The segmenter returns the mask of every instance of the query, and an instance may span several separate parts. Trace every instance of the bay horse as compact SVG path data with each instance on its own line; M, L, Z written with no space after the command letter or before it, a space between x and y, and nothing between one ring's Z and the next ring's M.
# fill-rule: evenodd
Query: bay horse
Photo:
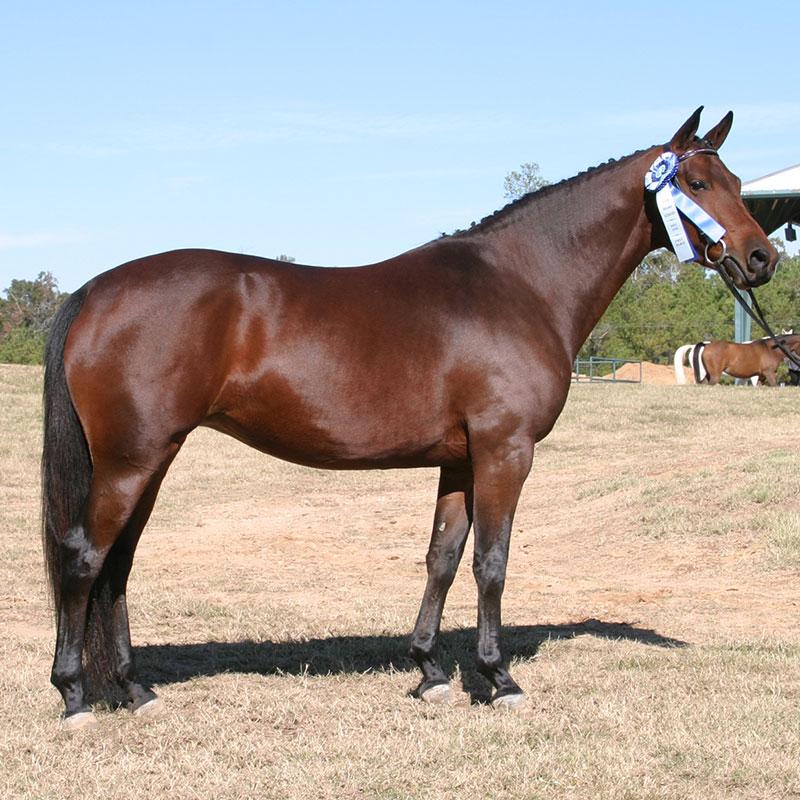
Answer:
M336 469L439 467L440 473L423 597L409 648L423 675L416 695L429 702L446 700L450 684L436 654L442 611L471 527L474 531L473 573L477 584L477 668L494 688L493 705L512 709L523 693L510 674L500 646L501 608L512 523L521 488L531 468L535 445L549 433L565 404L576 353L627 277L648 252L670 243L652 192L646 192L642 179L666 150L681 158L675 181L729 232L709 250L740 288L760 285L772 277L778 254L740 200L740 183L716 154L731 129L732 111L702 137L697 137L701 106L664 145L653 146L522 198L464 232L441 238L372 266L334 269L304 266L246 255L204 250L180 250L142 258L98 275L69 297L55 320L46 350L44 388L43 543L58 626L51 680L64 698L64 724L69 730L96 723L83 682L121 687L136 714L158 711L161 700L136 678L125 591L134 553L165 474L189 433L202 424L274 456L309 466ZM708 247L697 228L686 226L696 252Z
M776 342L780 342L792 352L800 357L800 335L787 335L774 338L766 338L746 343L737 343L721 340L716 340L706 343L699 354L706 374L701 381L714 385L718 383L723 373L738 379L758 378L759 382L772 386L777 386L777 368L787 358Z

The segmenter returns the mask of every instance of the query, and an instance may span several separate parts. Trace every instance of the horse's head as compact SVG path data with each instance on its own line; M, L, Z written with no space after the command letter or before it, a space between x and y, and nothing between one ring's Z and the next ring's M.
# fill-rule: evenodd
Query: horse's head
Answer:
M785 346L798 356L800 356L800 335L787 335L779 337Z
M741 199L741 180L726 168L717 153L729 133L734 115L730 111L718 124L701 137L697 136L702 106L678 130L664 149L675 154L678 160L677 169L673 181L679 190L725 229L722 239L709 238L687 220L684 226L688 238L699 256L697 260L726 273L738 288L745 289L763 284L772 277L779 255L759 225L752 217Z

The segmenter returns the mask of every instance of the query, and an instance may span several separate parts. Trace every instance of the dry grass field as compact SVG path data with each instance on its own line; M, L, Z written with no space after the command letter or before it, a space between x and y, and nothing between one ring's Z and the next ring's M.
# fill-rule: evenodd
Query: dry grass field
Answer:
M167 714L146 723L123 710L98 709L99 727L71 737L59 729L60 698L48 681L54 634L43 582L38 529L39 369L0 365L0 798L199 798L615 798L784 798L800 796L800 396L796 389L625 385L577 385L553 434L541 445L516 518L504 607L505 643L517 681L528 691L529 704L522 714L499 714L483 703L489 691L472 669L476 595L466 556L445 612L443 645L459 700L448 708L427 706L409 696L419 677L404 653L424 584L424 563L437 479L434 471L342 473L314 471L272 460L208 430L193 433L169 474L136 558L130 596L132 629L140 670L165 699Z

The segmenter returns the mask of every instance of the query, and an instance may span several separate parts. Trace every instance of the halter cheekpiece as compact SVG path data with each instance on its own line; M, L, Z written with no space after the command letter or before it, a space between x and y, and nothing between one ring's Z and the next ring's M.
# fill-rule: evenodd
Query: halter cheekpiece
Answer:
M686 152L680 156L668 151L661 154L653 163L644 177L645 189L655 194L657 205L675 253L681 262L697 260L697 255L686 233L681 214L694 224L707 240L704 255L705 261L711 265L717 266L724 257L726 249L722 238L727 231L703 209L682 191L678 185L676 179L679 163L697 154L710 154L717 155L717 151L709 147L700 147ZM710 246L722 242L723 253L718 260L711 260L708 251Z

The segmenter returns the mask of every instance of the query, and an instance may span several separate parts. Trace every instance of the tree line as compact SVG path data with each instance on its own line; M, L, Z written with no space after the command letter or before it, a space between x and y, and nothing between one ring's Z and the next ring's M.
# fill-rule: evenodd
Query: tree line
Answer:
M676 349L684 344L717 339L732 340L734 335L734 299L717 273L692 263L681 263L669 251L659 251L648 256L625 283L581 350L581 357L594 356L648 360L658 363L670 363ZM773 280L755 291L757 300L775 333L785 330L800 330L800 256L789 257L784 253ZM751 337L760 338L763 334L754 324ZM778 249L782 251L781 242L773 240Z
M0 363L33 364L42 364L45 340L56 311L68 294L59 291L56 278L50 272L42 271L35 280L13 279L3 293L4 297L0 297Z

